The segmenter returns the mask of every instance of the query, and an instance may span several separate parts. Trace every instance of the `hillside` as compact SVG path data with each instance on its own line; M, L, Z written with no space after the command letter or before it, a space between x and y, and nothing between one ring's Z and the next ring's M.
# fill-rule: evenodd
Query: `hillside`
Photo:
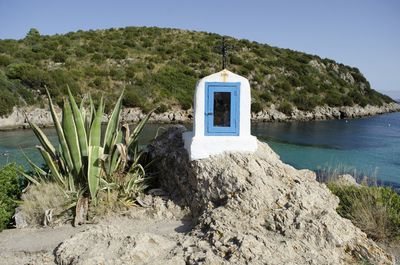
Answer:
M126 92L124 102L125 107L139 107L145 111L159 105L159 113L175 107L186 109L191 107L195 83L200 78L220 70L221 66L220 50L221 36L216 34L172 29L137 27L127 27L118 29L79 31L62 35L44 36L34 29L30 30L23 40L0 40L0 117L9 114L15 105L34 105L43 106L44 85L48 87L52 96L60 105L68 84L74 94L91 94L97 100L103 92L106 96L106 103L109 108L123 88ZM392 102L392 99L373 90L369 83L357 68L343 65L332 60L287 49L283 49L242 39L227 38L228 43L231 47L228 68L232 71L249 78L252 86L252 109L257 112L273 103L283 112L295 105L298 109L308 111L325 104L330 106L375 105Z

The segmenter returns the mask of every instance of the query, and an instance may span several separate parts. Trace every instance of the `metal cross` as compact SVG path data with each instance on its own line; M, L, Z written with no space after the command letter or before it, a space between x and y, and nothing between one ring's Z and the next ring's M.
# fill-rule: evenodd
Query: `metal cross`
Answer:
M225 37L222 37L222 44L221 48L222 58L222 69L226 69L227 67L227 63L228 49L231 47L227 45L226 46Z

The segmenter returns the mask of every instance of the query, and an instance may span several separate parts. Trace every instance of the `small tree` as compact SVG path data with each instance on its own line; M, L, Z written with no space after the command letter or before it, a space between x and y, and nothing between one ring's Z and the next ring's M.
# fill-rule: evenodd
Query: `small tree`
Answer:
M31 28L26 35L25 39L31 44L36 44L38 40L39 40L41 36L39 31L35 28Z

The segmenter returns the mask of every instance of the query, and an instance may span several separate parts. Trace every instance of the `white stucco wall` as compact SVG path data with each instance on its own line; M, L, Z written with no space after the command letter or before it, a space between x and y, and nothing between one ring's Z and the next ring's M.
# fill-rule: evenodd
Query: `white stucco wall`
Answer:
M184 134L185 147L188 151L191 160L199 159L209 157L210 155L219 154L228 151L254 152L257 147L257 142L256 137L252 136L250 132L251 126L251 93L249 81L245 78L226 70L205 77L198 82L196 86L194 98L194 121L193 132L188 132ZM240 101L239 105L240 111L240 117L239 136L205 136L205 82L240 82Z

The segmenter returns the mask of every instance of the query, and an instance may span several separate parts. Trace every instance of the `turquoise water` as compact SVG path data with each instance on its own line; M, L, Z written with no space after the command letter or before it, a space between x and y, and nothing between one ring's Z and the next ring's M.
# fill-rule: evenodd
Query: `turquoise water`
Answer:
M338 169L342 171L354 173L363 176L375 177L379 180L400 183L400 113L394 113L374 117L350 120L341 120L263 124L259 123L253 125L253 134L265 141L280 155L282 160L298 168L307 168L315 170L329 170Z
M274 123L255 123L252 127L252 134L257 136L261 140L266 141L280 156L283 161L297 168L308 168L314 170L332 170L338 168L343 171L375 177L381 180L400 184L400 113L393 113L374 117L350 120L341 120L306 122ZM30 130L17 130L19 131L0 132L0 165L10 162L16 161L23 164L22 150L35 161L40 162L41 158L35 147L38 143ZM141 141L144 145L153 139L157 132L161 133L169 125L149 124L146 128ZM53 142L56 142L56 135L54 129L44 129L45 132Z

